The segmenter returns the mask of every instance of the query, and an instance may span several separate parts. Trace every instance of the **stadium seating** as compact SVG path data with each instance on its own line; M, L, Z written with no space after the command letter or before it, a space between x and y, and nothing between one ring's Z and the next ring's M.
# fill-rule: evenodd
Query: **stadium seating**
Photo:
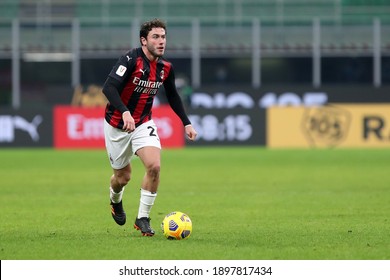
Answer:
M379 17L383 20L390 20L390 5L388 0L261 0L220 0L216 1L204 0L126 0L58 0L45 1L33 0L1 0L0 5L0 15L2 20L18 17L29 19L40 17L70 19L75 17L85 20L103 20L111 22L130 20L135 17L142 19L157 17L162 17L169 21L180 20L196 17L205 22L238 21L249 20L254 17L260 18L264 22L275 22L292 23L310 20L314 17L318 17L326 21L364 18L368 20L373 17Z
M361 0L284 0L280 1L270 0L244 0L240 1L230 0L221 0L217 1L201 0L194 1L180 0L150 0L146 1L128 0L94 1L88 0L80 0L75 4L76 16L85 19L107 18L111 21L127 19L134 17L138 17L142 19L154 17L162 17L168 20L181 19L187 19L191 17L196 17L205 22L219 22L228 20L239 21L251 19L253 17L257 17L266 22L298 22L310 20L313 17L319 17L324 20L338 20L343 17L346 20L362 16L369 18L377 16L388 19L390 17L388 1L384 0L365 1Z
M0 0L0 54L11 50L11 23L14 18L19 18L23 24L21 30L21 50L70 51L72 48L71 19L79 19L81 27L80 33L80 47L82 51L110 51L124 50L139 43L132 42L130 34L134 19L141 21L159 16L168 22L170 32L168 49L177 52L188 52L191 47L191 25L193 17L198 19L201 26L201 39L199 43L201 50L210 54L242 52L250 52L252 47L251 36L252 19L257 18L261 23L262 51L285 51L300 52L310 50L312 42L312 22L315 17L321 20L322 48L331 51L335 49L358 49L365 50L372 47L372 25L374 17L382 21L383 45L390 46L389 36L385 36L390 22L390 2L386 0L243 0L221 0L215 1L203 0L54 0L49 1L29 0ZM347 33L343 26L365 26L360 28L349 28ZM122 36L129 33L129 40L124 42Z
M0 20L2 21L11 20L18 17L19 9L19 0L2 0L0 3Z

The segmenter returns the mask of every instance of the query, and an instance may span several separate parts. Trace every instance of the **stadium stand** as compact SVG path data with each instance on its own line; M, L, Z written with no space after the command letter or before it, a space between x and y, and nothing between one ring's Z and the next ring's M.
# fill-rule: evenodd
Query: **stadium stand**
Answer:
M56 20L62 20L76 18L87 21L103 20L112 22L129 20L135 17L142 19L154 17L163 17L169 21L180 20L196 17L205 22L217 22L231 21L240 22L256 17L265 22L275 22L292 23L310 20L314 17L320 17L323 21L346 20L370 20L374 17L378 17L385 21L389 21L390 15L390 3L386 0L219 0L215 1L203 0L190 1L184 0L68 0L53 0L49 1L33 0L1 0L0 5L0 16L2 21L12 19L16 17L27 19L43 20L47 19Z
M19 9L19 0L2 0L2 2L0 2L0 17L1 21L10 20L11 20L14 18L18 17Z
M386 0L215 0L198 0L194 1L182 0L55 0L49 1L31 0L1 0L0 5L0 55L11 51L11 24L13 19L18 18L21 23L21 50L26 51L47 51L70 52L72 48L72 39L71 28L73 19L78 19L80 23L80 48L82 52L115 51L127 49L138 42L122 42L123 34L130 33L135 19L139 21L156 17L164 18L169 24L170 33L169 50L176 52L189 52L191 45L191 29L192 19L197 18L201 26L200 49L208 54L243 52L250 52L252 47L251 36L252 19L257 18L261 22L262 50L266 52L293 52L297 53L310 51L312 42L312 28L313 18L318 18L321 22L321 30L322 48L327 51L342 50L367 50L371 48L372 40L372 26L374 18L380 19L383 27L382 45L386 49L390 49L389 36L385 36L390 22L390 3ZM352 26L346 32L345 26Z

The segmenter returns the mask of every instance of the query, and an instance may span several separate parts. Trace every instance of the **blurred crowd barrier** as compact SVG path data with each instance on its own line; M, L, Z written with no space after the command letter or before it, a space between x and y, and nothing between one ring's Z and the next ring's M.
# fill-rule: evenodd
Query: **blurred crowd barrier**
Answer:
M194 142L186 141L180 120L166 103L160 102L155 103L153 115L163 147L167 148L191 146L219 146L223 145L236 146L245 145L275 148L361 148L390 147L390 98L388 86L377 89L370 87L326 87L319 90L310 87L290 88L284 86L266 88L261 92L248 86L233 88L216 86L193 92L191 106L187 107L189 118L198 132L198 139ZM104 119L104 105L98 102L102 95L99 87L92 87L97 94L94 101L87 97L88 102L84 105L79 96L84 94L81 89L75 92L75 106L67 105L58 105L46 108L2 109L0 113L0 147L53 147L58 149L85 148L104 149L103 125Z

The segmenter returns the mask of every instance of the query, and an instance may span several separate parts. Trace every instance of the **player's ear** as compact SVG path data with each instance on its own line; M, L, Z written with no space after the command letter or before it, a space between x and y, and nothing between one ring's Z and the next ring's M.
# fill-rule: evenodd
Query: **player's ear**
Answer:
M142 37L140 38L141 44L142 46L146 46L146 38Z

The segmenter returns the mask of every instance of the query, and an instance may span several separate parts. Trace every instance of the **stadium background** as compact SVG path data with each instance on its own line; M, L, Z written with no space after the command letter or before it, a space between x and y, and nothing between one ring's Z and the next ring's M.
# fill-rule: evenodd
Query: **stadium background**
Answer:
M81 1L50 0L43 1L27 0L1 0L0 8L0 146L76 148L102 147L101 119L103 99L100 90L106 76L119 56L129 48L138 46L138 31L140 22L156 17L162 18L168 22L168 40L166 56L175 66L178 85L192 120L200 134L199 140L193 144L185 142L175 117L165 111L163 94L157 99L156 117L160 124L165 146L202 145L256 145L274 147L390 147L390 120L388 103L390 99L390 4L384 0L276 0L243 0L195 1L167 0L129 1L121 0ZM191 99L186 99L187 93L191 93ZM312 105L333 105L317 107Z
M114 277L115 267L134 266L139 259L141 267L154 267L147 260L175 260L209 260L215 266L242 265L236 260L245 260L245 266L267 265L269 260L370 260L365 262L318 263L323 271L312 262L286 269L272 266L275 276L306 279L332 278L365 279L389 279L390 241L389 146L390 142L389 53L389 1L233 0L64 1L0 0L0 205L0 260L124 260L107 267L98 261L93 269L85 266L74 268L68 261L62 270L54 263L21 263L2 269L15 279L50 279L84 274L91 278L92 269L105 279ZM199 133L199 140L193 143L184 141L181 128L160 94L154 115L164 147L187 147L183 149L164 149L161 191L151 214L156 236L147 240L130 226L118 227L112 220L108 203L108 181L112 173L102 141L102 120L104 99L100 91L107 74L120 54L130 47L138 45L138 26L144 19L162 17L168 21L168 47L166 55L176 66L177 82L183 95L192 91L191 104L186 103L191 118ZM190 215L195 227L190 239L173 243L165 239L157 227L166 214L178 209ZM141 160L133 159L134 175L126 193L126 210L129 217L138 211L139 191L144 171ZM229 263L216 264L213 260L234 260ZM306 273L318 274L306 278Z

